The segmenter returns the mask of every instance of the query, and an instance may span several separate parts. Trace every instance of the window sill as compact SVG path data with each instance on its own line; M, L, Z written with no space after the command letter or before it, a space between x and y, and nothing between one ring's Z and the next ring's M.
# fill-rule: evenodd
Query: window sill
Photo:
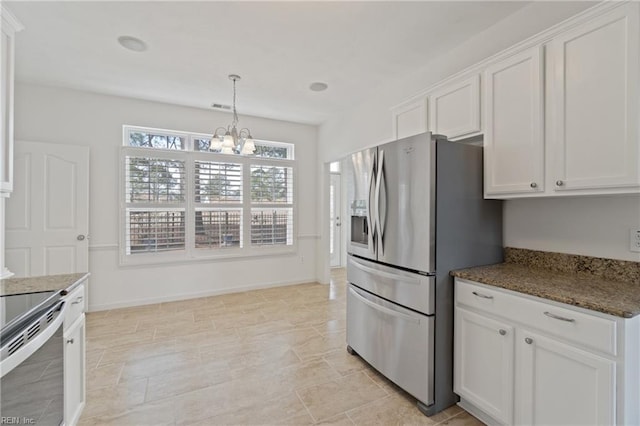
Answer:
M176 251L169 253L160 253L131 255L127 256L122 254L119 257L119 266L124 268L146 266L167 266L196 263L224 261L242 261L262 258L292 256L298 253L296 245L277 249L270 247L254 248L250 250L244 250L240 251L236 250L224 253L212 255L204 250L202 251L206 253L197 253L188 254L184 251Z

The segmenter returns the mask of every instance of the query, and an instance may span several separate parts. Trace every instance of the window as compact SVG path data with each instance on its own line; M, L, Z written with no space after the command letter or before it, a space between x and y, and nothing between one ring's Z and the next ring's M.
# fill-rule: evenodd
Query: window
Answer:
M256 150L255 156L228 155L210 151L211 136L207 135L125 126L122 158L124 182L121 209L123 219L121 249L123 263L181 261L189 259L268 254L278 251L292 251L294 244L295 205L294 190L296 167L293 144L255 140Z

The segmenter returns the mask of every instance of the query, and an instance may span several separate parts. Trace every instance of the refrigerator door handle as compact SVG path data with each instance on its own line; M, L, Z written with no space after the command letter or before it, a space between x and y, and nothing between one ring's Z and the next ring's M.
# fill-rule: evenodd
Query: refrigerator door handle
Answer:
M378 304L365 298L353 289L349 287L349 292L357 299L361 302L367 305L373 309L380 312L390 316L402 319L406 321L415 323L420 325L420 319L408 315L386 307Z
M354 259L350 259L350 263L355 267L367 273L381 277L393 280L401 280L403 284L421 285L421 280L411 277L404 275L400 275L378 270L364 265L360 263Z
M373 251L375 252L375 248L376 232L377 232L375 215L376 213L372 208L375 204L375 193L374 196L374 203L371 202L372 194L373 189L374 191L374 185L376 178L376 156L374 153L370 172L368 194L367 218L369 229L369 242L371 246Z
M380 239L380 247L381 255L384 255L384 220L381 219L381 191L383 183L384 173L384 150L380 149L378 169L376 179L375 199L376 213L376 225L379 241ZM386 211L386 205L385 208Z

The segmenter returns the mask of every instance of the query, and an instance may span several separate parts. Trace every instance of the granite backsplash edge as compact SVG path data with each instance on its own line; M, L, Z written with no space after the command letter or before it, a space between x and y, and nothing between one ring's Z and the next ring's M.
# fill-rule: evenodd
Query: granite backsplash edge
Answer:
M504 256L506 263L512 263L538 269L543 269L566 273L572 273L587 274L605 279L630 283L640 285L640 262L629 261L570 254L550 252L509 247L505 247Z

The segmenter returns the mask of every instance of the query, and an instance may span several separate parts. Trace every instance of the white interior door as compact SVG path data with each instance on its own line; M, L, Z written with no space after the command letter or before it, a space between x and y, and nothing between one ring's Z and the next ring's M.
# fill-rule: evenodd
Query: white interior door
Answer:
M341 217L341 175L333 173L330 176L330 201L329 206L330 210L329 214L330 218L330 267L340 267L341 265L342 252Z
M85 147L50 143L16 142L14 149L14 192L6 204L6 265L17 277L59 274L88 271L88 247L89 165L89 149Z

